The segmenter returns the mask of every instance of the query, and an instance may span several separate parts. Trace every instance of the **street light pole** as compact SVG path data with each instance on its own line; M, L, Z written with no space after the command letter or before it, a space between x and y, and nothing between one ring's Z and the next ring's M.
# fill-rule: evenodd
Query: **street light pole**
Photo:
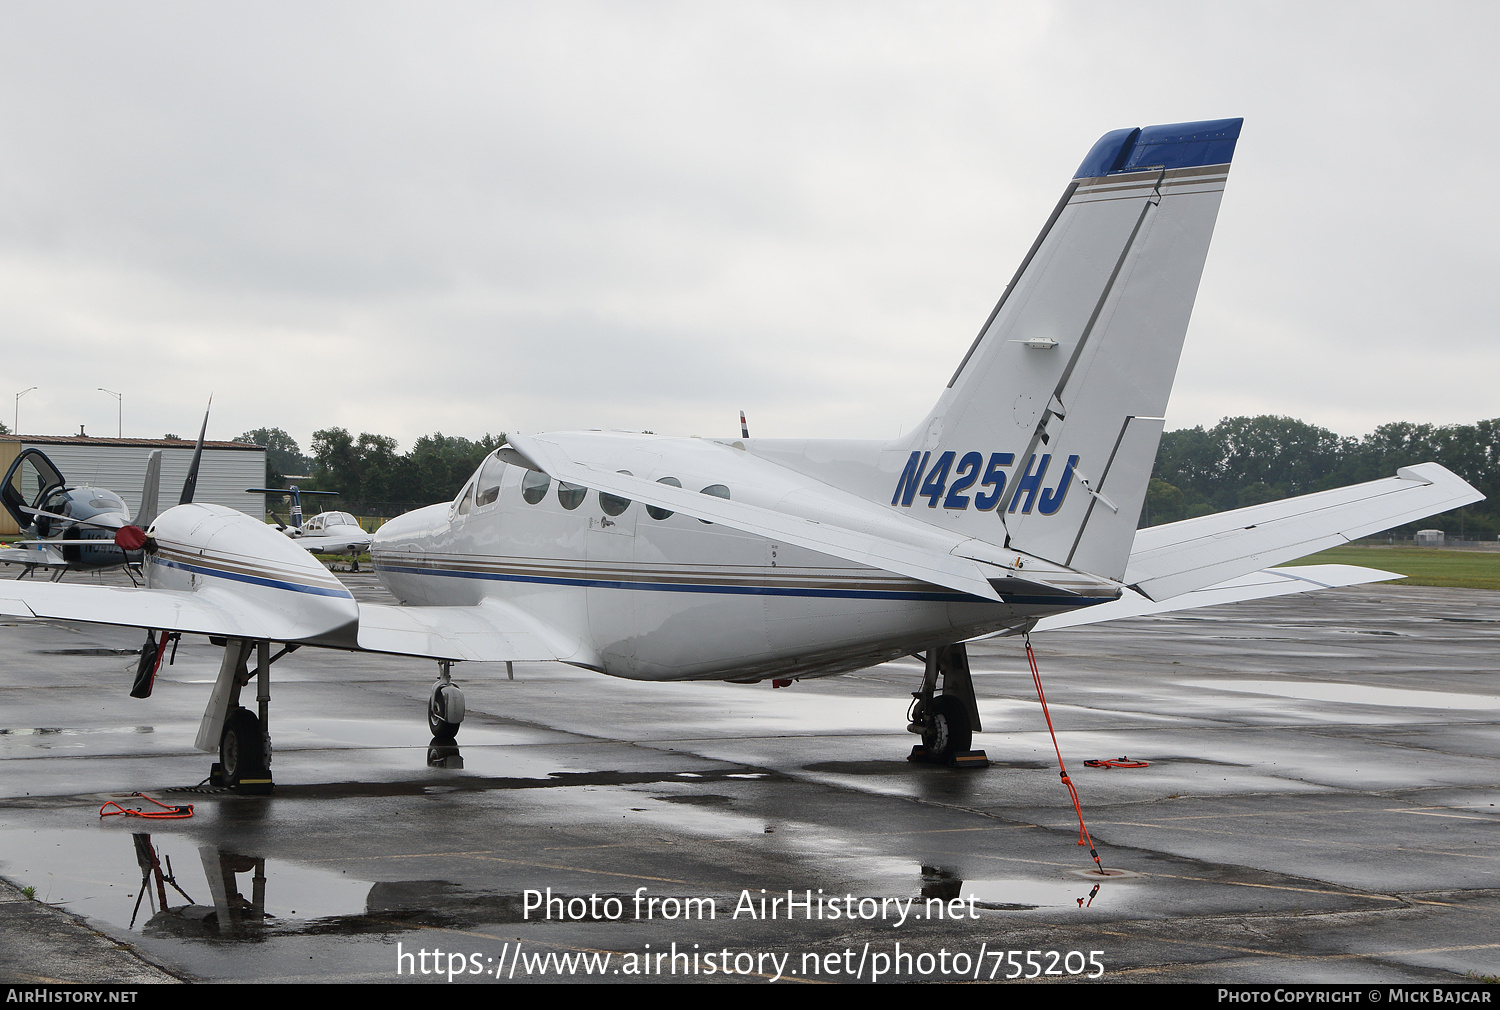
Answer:
M113 396L117 399L117 437L122 437L122 412L123 394L101 387L97 387L98 391L103 391Z
M15 412L13 420L14 427L13 432L19 434L19 400L28 393L38 388L34 386L15 394Z

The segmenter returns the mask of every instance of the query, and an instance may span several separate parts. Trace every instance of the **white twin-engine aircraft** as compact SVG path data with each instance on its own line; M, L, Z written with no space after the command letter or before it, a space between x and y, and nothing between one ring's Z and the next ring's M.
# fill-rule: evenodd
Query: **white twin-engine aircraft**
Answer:
M1173 378L1241 122L1237 119L1120 130L1104 135L1086 157L928 417L895 441L704 439L592 431L508 436L451 503L422 508L385 524L371 546L375 569L400 605L364 605L301 548L258 520L218 505L185 504L164 511L144 534L146 589L7 582L0 590L0 612L135 626L161 634L198 633L226 640L224 659L195 743L220 755L222 780L249 788L269 788L267 709L273 643L395 653L440 660L428 716L435 736L451 736L463 716L463 698L448 676L452 661L559 661L629 679L757 681L827 676L915 653L927 664L906 728L923 735L919 756L959 761L980 724L964 646L965 640L1397 577L1351 566L1268 567L1483 497L1437 463L1413 466L1383 480L1137 531ZM258 714L239 705L240 690L257 679ZM161 661L155 646L144 652L142 666Z

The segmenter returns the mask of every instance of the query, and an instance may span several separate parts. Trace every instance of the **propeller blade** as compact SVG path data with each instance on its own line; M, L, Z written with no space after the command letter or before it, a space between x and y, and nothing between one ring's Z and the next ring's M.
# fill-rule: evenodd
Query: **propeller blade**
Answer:
M90 526L95 528L113 531L119 529L124 523L123 519L116 520L112 523L93 519L79 519L47 511L21 506L21 511L35 516L44 517L72 525ZM38 542L52 542L50 539Z
M179 505L192 503L196 488L207 425L211 408L212 397L210 397L187 477L184 483Z

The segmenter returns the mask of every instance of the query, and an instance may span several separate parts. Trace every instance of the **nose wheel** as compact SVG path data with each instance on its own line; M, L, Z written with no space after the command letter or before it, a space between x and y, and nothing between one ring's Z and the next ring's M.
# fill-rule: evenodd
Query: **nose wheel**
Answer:
M270 742L258 717L246 708L241 707L234 710L227 719L220 745L220 765L225 783L235 787L242 792L269 792L272 784L269 768L270 758Z
M194 746L204 752L218 752L219 760L210 771L209 781L214 785L232 787L241 793L266 794L273 792L274 785L270 769L272 751L269 731L270 665L299 647L295 644L286 646L272 656L269 641L218 639L213 642L224 646L224 652L219 673L204 714ZM256 712L240 704L241 690L252 682L256 682ZM160 663L160 650L171 636L164 634L155 658L143 656L141 665L144 671L150 658L155 665ZM253 656L254 667L248 663Z
M465 714L464 696L461 691L451 680L451 661L439 660L440 679L433 685L429 696L428 711L428 726L435 740L449 742L454 741Z

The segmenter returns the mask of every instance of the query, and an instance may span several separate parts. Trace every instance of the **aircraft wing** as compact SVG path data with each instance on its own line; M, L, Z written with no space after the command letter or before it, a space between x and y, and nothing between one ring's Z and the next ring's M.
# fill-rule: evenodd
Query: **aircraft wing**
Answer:
M356 644L343 635L330 636L308 626L282 608L261 606L245 594L208 587L195 592L28 581L0 583L0 614L137 627L206 635L352 647ZM558 633L511 606L496 600L475 606L417 607L359 604L356 642L362 650L459 661L543 661L575 656L578 644L562 641Z
M1032 630L1039 632L1141 616L1222 604L1402 578L1400 574L1357 566L1341 565L1312 565L1266 569L1176 596L1162 602L1156 602L1130 588L1116 601L1043 618Z
M298 618L281 609L263 606L248 596L221 589L202 589L197 592L28 581L0 581L0 614L137 627L218 636L294 642L308 638L312 630Z
M10 547L0 548L0 562L38 565L61 566L67 564L60 553L49 546L42 545L34 549L25 547Z
M1001 599L978 562L936 549L903 542L868 528L860 530L860 517L851 513L849 526L839 522L837 508L825 511L826 520L815 520L743 502L723 499L617 472L608 467L577 460L561 445L546 437L511 435L508 442L518 451L518 463L567 482L819 552L997 602ZM943 532L903 518L881 515L881 523L911 524L914 538L943 537ZM953 536L951 551L969 538Z
M1458 476L1435 462L1399 469L1397 476L1137 531L1124 582L1149 600L1164 601L1281 563L1482 499L1483 495Z
M488 600L476 606L404 606L359 604L358 647L368 651L467 661L555 661L576 652L576 644L570 647L557 641L557 633L515 607L498 600Z
M346 553L356 550L363 551L368 549L373 539L373 534L365 533L361 535L324 535L292 537L292 542L312 553Z

